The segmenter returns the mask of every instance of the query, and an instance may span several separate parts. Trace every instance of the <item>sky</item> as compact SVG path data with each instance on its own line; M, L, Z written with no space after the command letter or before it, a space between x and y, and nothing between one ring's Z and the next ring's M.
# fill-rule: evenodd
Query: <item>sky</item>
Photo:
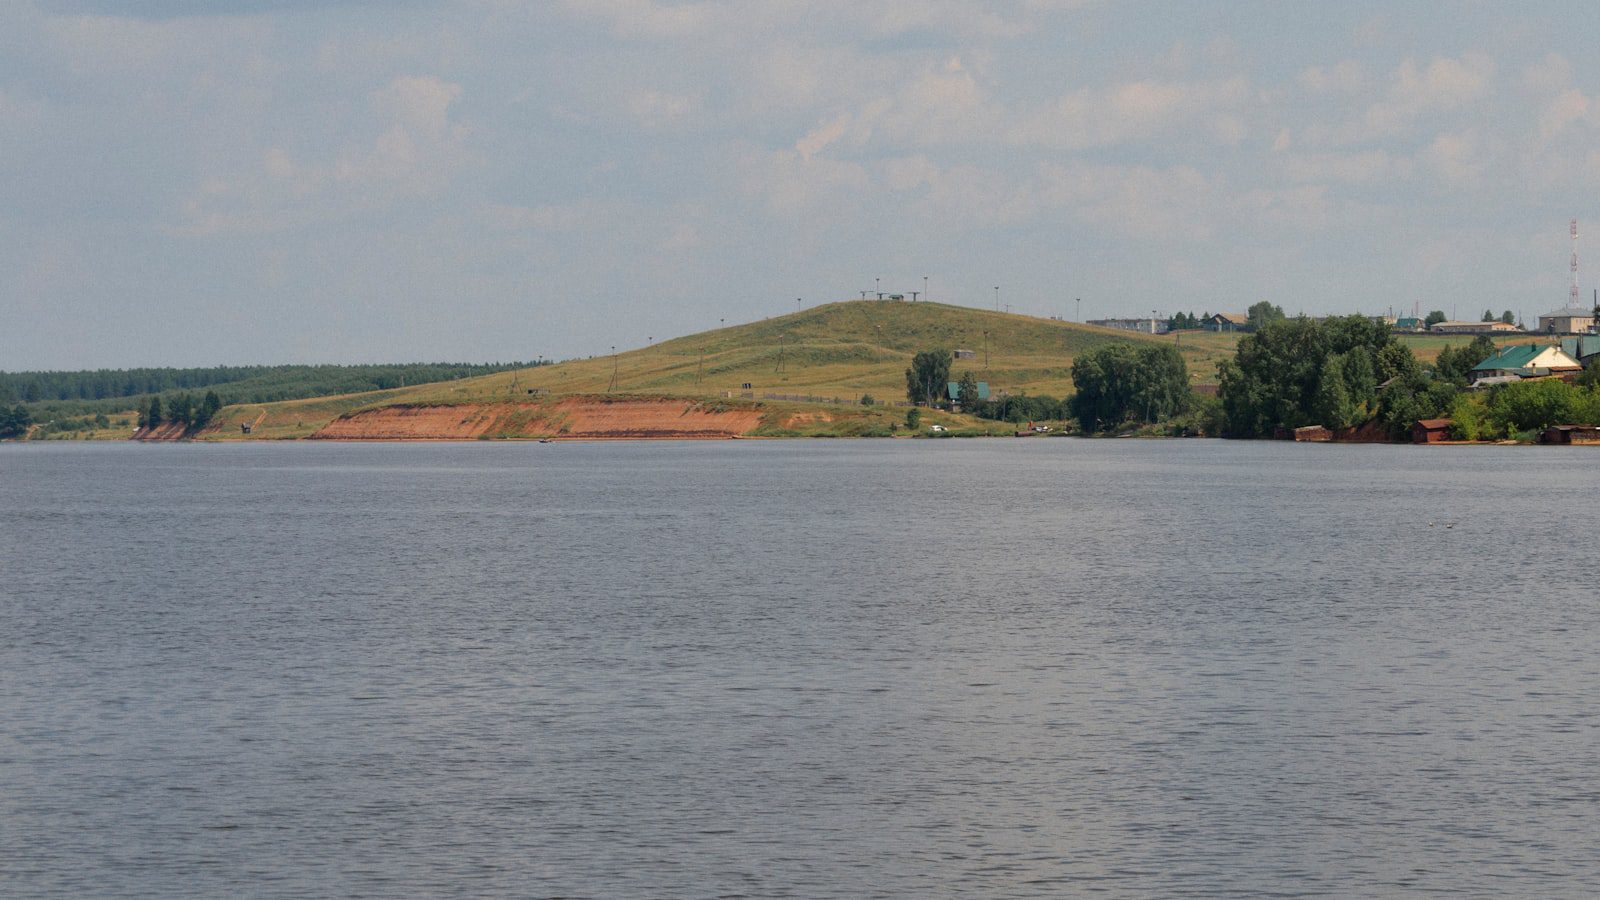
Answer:
M14 0L0 5L0 370L323 362L503 361L592 355L876 291L927 291L933 300L1068 318L1240 310L1267 299L1294 313L1444 311L1455 319L1510 309L1529 319L1567 303L1571 220L1580 219L1580 284L1586 302L1600 277L1600 24L1586 4L1382 3L800 0L366 0Z

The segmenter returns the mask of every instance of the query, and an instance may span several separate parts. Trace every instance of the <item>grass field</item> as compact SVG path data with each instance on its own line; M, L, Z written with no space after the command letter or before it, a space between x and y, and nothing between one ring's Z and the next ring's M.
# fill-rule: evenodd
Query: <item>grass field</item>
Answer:
M952 378L969 368L996 390L1063 396L1071 392L1070 366L1075 355L1117 341L1147 342L1175 340L1046 319L930 303L851 301L825 305L772 319L679 338L611 356L569 361L548 367L420 387L405 394L414 402L443 402L523 395L532 388L557 393L623 392L712 397L749 390L759 399L763 393L855 398L868 393L881 400L904 396L904 372L915 352L938 347L971 349L978 358L956 361ZM1202 334L1178 344L1202 380L1215 373L1215 362L1231 352L1232 337Z

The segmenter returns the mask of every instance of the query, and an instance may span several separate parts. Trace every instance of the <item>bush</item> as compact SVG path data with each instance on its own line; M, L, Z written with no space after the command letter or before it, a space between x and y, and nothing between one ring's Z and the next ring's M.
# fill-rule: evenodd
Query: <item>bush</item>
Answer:
M1572 423L1576 411L1575 396L1579 390L1558 380L1547 379L1510 383L1494 389L1487 402L1489 419L1499 429L1506 432L1519 432L1541 429L1551 425Z
M1490 420L1483 395L1463 393L1456 396L1450 406L1448 416L1452 420L1451 435L1452 439L1469 441L1494 440L1502 433Z

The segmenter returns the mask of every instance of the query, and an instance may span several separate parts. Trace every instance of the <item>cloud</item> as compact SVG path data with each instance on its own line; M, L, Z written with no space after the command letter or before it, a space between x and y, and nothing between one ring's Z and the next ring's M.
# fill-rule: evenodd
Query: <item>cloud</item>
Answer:
M1495 70L1494 61L1480 54L1467 54L1460 58L1437 58L1421 69L1413 60L1407 59L1399 67L1388 95L1384 100L1368 108L1365 119L1369 137L1395 134L1404 130L1425 113L1442 110L1452 110L1479 99L1485 95Z
M639 125L651 129L661 129L683 122L699 111L703 102L698 95L657 90L643 90L630 93L626 99L628 112Z
M841 138L849 128L852 118L849 114L843 114L809 132L795 143L795 149L803 160L809 162L812 157Z
M1357 60L1343 60L1331 66L1317 66L1309 67L1301 71L1296 78L1297 83L1304 89L1315 93L1346 93L1365 89L1370 82L1365 66Z
M766 152L749 148L738 159L742 191L746 196L758 199L769 213L781 217L791 217L819 210L845 210L863 198L872 181L867 169L859 163L833 160L820 156L807 157L796 151Z
M1075 150L1116 145L1150 138L1180 128L1208 114L1238 107L1249 98L1248 82L1238 77L1225 80L1193 83L1146 81L1128 82L1101 89L1080 88L1065 95L1044 108L1021 116L1006 136L1012 143ZM1238 120L1218 116L1213 122L1212 135L1222 143L1237 143L1244 131Z
M1298 182L1335 183L1351 185L1371 185L1409 177L1414 169L1411 160L1404 157L1397 157L1384 150L1342 153L1319 152L1286 155L1281 162L1283 172L1292 180Z
M1556 136L1567 130L1570 125L1587 119L1595 107L1594 103L1580 91L1573 89L1568 89L1547 103L1539 116L1539 131L1540 137L1547 140Z
M451 120L449 109L462 92L461 86L430 75L400 75L370 93L368 106L382 130L367 139L350 141L331 159L299 161L281 145L258 150L255 165L243 171L206 178L181 204L182 223L165 228L171 235L210 236L228 232L267 233L388 205L399 199L433 194L443 190L466 160L467 128Z
M631 40L670 41L684 39L721 39L736 35L746 40L762 35L792 33L798 30L816 31L820 24L861 39L874 40L920 33L934 33L972 40L1016 38L1034 28L1039 17L1083 4L1026 3L1009 7L1004 14L957 0L880 0L871 4L846 0L766 0L760 3L718 2L658 2L654 0L565 0L564 9L574 18L602 20L616 36Z
M1482 154L1481 141L1475 134L1470 133L1441 134L1419 155L1419 159L1438 179L1452 186L1476 186L1481 180L1487 164Z

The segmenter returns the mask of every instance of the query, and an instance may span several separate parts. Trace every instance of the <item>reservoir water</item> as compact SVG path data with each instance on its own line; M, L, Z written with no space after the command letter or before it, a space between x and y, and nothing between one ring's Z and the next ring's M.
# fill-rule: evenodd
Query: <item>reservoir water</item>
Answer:
M1593 896L1600 888L1600 597L1595 572L1600 456L1590 448L1336 446L1260 442L1035 440L549 444L0 445L0 896L1121 897L1283 895Z

